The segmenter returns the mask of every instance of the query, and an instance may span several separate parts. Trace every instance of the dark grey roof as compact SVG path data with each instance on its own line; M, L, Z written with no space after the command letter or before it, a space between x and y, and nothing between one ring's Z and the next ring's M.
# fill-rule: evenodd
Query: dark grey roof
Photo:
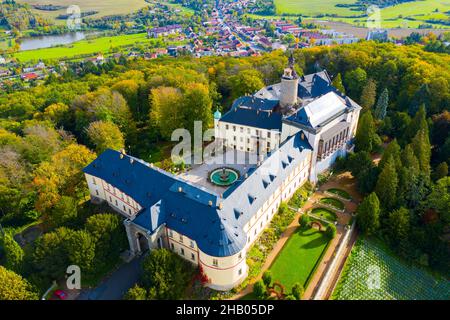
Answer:
M276 130L280 131L282 124L282 115L277 112L265 111L261 111L249 108L239 107L234 107L223 116L219 121L238 125L242 125L246 126L255 127L268 130Z

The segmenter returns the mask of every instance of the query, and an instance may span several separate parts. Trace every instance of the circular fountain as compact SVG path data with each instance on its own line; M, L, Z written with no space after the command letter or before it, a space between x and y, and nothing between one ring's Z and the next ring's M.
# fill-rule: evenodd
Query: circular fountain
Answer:
M210 182L216 185L221 186L228 186L234 183L239 177L239 173L235 170L231 168L223 167L224 168L219 168L212 171L210 174L209 179L210 177Z

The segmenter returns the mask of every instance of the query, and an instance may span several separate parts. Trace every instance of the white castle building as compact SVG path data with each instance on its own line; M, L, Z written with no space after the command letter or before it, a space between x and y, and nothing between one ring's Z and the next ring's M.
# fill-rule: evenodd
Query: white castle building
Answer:
M93 202L105 202L125 217L124 223L126 228L131 254L136 255L157 248L168 248L202 269L209 280L208 286L217 290L229 290L242 282L247 277L246 253L277 212L280 203L289 200L297 188L309 180L314 183L320 173L331 167L337 157L345 155L352 147L352 140L355 134L361 107L333 87L326 71L299 77L294 70L294 62L290 58L290 64L285 70L280 83L266 87L251 96L242 97L236 100L230 110L222 116L218 111L214 114L216 142L223 146L224 154L246 158L257 154L255 163L230 161L225 163L195 165L187 172L178 175L174 175L122 152L107 150L84 169Z

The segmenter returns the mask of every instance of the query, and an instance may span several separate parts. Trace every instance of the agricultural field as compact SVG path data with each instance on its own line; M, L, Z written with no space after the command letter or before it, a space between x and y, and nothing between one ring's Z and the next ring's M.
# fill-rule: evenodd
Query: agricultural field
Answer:
M445 13L450 11L450 0L423 0L408 3L404 3L380 9L381 27L388 28L417 28L419 25L427 23L426 20L433 19L450 21L450 15ZM358 26L366 27L367 17L358 18L356 17L366 13L363 11L354 11L349 8L336 7L337 4L351 4L356 2L356 0L317 0L313 1L303 0L274 0L276 8L277 14L300 14L309 18L327 15L327 17L319 18L332 21L336 21L348 23ZM436 23L433 27L440 28L450 28L450 26ZM328 15L336 15L331 17Z
M329 242L328 237L322 232L314 228L306 229L299 228L289 239L270 268L272 274L273 280L281 283L285 288L285 292L289 292L294 284L298 282L306 287L322 257Z
M78 5L82 12L93 11L97 11L99 13L88 17L93 18L99 18L104 16L120 14L126 14L131 13L144 7L147 5L145 0L101 0L103 1L90 0L17 0L18 3L26 3L32 5L49 5L49 4L67 7L74 5ZM65 23L65 20L56 20L57 15L66 14L66 9L64 9L53 11L34 10L32 10L46 18L54 20L58 23Z
M437 277L420 268L408 264L396 256L379 241L366 239L362 238L354 247L349 257L338 284L333 294L333 299L342 300L441 300L450 298L450 282L442 277Z

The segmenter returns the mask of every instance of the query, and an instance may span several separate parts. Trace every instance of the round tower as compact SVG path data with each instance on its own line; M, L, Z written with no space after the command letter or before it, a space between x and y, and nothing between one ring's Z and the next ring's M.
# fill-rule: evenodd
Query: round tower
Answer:
M295 70L294 65L295 62L292 54L289 59L289 66L284 69L283 75L281 79L280 94L280 105L282 109L284 109L297 104L298 100L298 88L299 78Z

